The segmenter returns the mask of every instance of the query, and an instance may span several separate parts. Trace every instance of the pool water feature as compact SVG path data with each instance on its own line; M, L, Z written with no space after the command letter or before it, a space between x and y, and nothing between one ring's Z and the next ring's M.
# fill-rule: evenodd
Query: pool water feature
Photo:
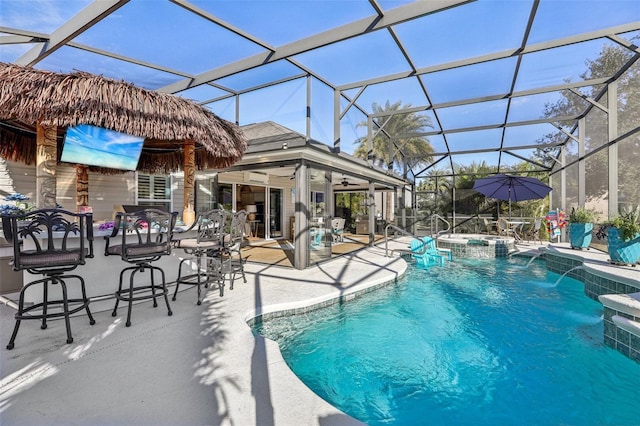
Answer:
M255 331L279 342L283 356L290 367L314 392L348 414L370 425L460 424L488 425L505 424L534 425L578 424L583 425L640 425L637 389L640 365L603 344L602 305L584 295L582 282L566 276L558 286L553 286L560 274L548 272L541 261L533 262L526 271L519 267L526 259L505 258L492 260L459 259L440 268L422 269L411 267L398 283L366 294L348 303L337 304L301 315L281 317L255 324Z
M512 252L516 250L514 237L480 234L445 234L437 237L437 247L451 250L453 257L478 258L485 258L506 257Z

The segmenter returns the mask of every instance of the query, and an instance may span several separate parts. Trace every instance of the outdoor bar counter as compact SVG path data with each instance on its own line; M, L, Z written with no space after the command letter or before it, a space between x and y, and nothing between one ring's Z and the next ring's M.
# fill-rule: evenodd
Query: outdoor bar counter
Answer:
M122 260L120 256L113 255L105 256L105 249L106 241L104 237L111 235L113 229L102 229L96 224L93 228L94 235L93 248L94 258L86 258L86 264L79 266L67 274L81 276L85 281L87 296L92 299L107 297L112 297L118 288L120 273L124 268L133 265ZM179 261L186 255L182 249L174 248L170 255L162 257L152 264L164 269L166 282L171 283L175 281L177 277ZM36 303L42 301L42 292L40 286L25 292L25 301L29 303ZM81 296L79 286L75 285L77 280L68 279L68 292L70 298ZM135 278L137 285L150 282L150 273L145 271L144 273L138 273ZM23 271L23 284L42 278L42 276ZM59 286L49 286L49 298L59 297ZM72 247L78 247L80 240L72 235L68 237L68 244ZM111 239L110 245L121 243L121 233ZM127 241L136 242L136 234L127 235ZM161 276L157 272L154 277L155 283L160 282ZM8 256L12 256L13 249L9 248L3 248L11 253L3 253ZM30 240L25 240L26 248L34 244ZM178 233L179 237L188 237L190 233ZM126 274L124 285L128 285L128 274ZM60 231L60 238L64 235Z

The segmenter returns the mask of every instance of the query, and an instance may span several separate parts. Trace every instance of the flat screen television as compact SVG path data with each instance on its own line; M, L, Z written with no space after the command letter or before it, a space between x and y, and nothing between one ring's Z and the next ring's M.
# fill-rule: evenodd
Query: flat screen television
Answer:
M61 157L61 161L65 162L126 170L135 170L137 166L142 149L144 138L131 135L91 125L82 124L77 126L67 128Z

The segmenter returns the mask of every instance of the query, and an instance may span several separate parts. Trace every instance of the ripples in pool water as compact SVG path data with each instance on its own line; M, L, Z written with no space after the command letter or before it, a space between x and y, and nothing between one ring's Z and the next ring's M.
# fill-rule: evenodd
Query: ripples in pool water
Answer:
M256 325L256 332L278 341L287 364L313 391L346 413L370 425L472 424L477 425L515 424L524 425L592 424L597 425L640 425L640 413L637 408L640 365L603 344L602 306L584 295L582 283L567 277L556 287L551 286L559 277L536 262L523 271L520 259L477 260L456 259L453 263L424 270L411 267L398 283L367 294L353 301L304 314L270 320Z

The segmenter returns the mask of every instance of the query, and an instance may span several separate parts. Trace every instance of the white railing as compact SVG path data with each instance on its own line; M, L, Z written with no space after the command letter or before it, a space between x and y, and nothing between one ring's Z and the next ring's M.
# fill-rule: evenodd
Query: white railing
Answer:
M411 252L407 248L406 250L400 249L394 249L389 252L388 245L388 241L389 237L388 232L390 229L394 231L394 236L398 232L405 236L409 236L417 239L421 239L419 237L397 226L392 224L388 224L385 228L384 234L385 240L385 257L389 257L394 252Z
M438 236L445 233L449 232L451 229L451 224L443 217L438 214L433 214L430 218L430 228L432 232L435 230L434 235ZM444 222L447 226L447 228L440 231L438 225L440 222Z

